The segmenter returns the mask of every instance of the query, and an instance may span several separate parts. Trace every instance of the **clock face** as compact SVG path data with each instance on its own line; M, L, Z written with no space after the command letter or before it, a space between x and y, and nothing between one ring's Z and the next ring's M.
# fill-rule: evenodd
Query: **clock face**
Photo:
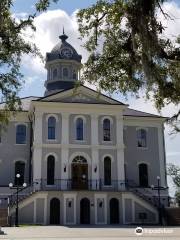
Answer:
M63 48L61 51L61 56L65 58L69 58L72 57L72 50L68 48Z

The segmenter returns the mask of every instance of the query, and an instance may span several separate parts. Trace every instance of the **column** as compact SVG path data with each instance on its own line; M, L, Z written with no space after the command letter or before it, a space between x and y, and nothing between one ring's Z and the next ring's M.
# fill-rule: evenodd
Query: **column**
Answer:
M42 119L43 113L41 112L35 112L34 132L34 136L33 151L33 162L32 160L33 166L33 181L35 182L39 182L39 184L35 184L36 188L39 188L40 186L40 181L42 177Z
M164 141L163 129L163 125L160 125L158 128L158 139L159 151L159 155L160 171L160 184L161 186L165 186L167 185L166 181L166 177L165 172L166 174L165 160L165 156Z
M124 160L124 151L123 134L123 118L122 114L116 116L117 128L116 134L117 146L117 169L118 183L118 187L119 189L123 189L125 185L123 184L125 179Z
M33 223L36 224L37 218L36 219L37 213L37 206L36 197L34 200L34 210L33 219Z
M92 189L98 189L99 187L99 156L98 143L99 145L98 136L98 130L99 132L98 125L98 116L97 114L93 114L92 116L91 114L91 137L92 155Z
M68 186L68 176L69 178L68 173L69 165L68 166L69 151L68 147L69 141L69 113L62 113L62 140L61 157L61 189L62 189L66 190Z

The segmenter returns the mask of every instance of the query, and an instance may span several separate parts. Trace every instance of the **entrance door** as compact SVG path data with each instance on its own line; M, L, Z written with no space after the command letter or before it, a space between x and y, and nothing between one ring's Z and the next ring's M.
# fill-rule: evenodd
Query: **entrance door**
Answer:
M51 199L50 204L50 224L57 225L61 224L60 223L60 200L56 198L52 198L54 199Z
M80 202L80 223L83 224L90 224L90 203L89 199L85 198L83 198Z
M113 197L110 201L110 224L119 224L119 203L118 199L114 198Z
M74 163L72 163L72 188L75 189L87 189L88 187L88 164Z

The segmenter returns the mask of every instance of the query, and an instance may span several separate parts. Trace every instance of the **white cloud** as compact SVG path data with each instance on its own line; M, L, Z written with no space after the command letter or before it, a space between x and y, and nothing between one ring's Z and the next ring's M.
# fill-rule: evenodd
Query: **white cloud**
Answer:
M164 27L165 27L164 34L165 36L169 38L174 39L180 34L180 8L175 2L171 1L172 2L165 2L163 5L163 11L169 15L171 17L169 18L165 18L162 13L159 16L160 21L162 22Z
M22 33L23 36L26 40L36 44L44 58L45 58L47 52L50 52L55 45L60 41L59 37L62 33L63 27L65 28L65 32L69 37L67 41L76 49L78 53L82 55L82 62L86 61L88 54L86 50L82 46L82 42L79 38L80 36L78 30L78 26L77 22L76 17L77 10L72 13L74 14L68 15L65 11L58 9L60 10L54 10L43 13L38 16L34 19L34 24L36 28L36 32L33 32L29 27L26 31ZM29 55L24 55L22 59L22 64L23 72L25 72L25 82L29 86L34 84L35 82L30 80L32 75L41 77L45 81L46 77L46 73L45 64L39 57L33 57ZM21 17L25 17L27 13L19 13L15 15L17 19ZM29 77L26 75L30 75Z
M167 155L169 157L173 157L176 156L174 157L179 156L180 158L180 152L167 152L166 156Z
M23 34L24 38L36 44L36 45L45 58L46 52L50 52L53 47L60 41L58 36L62 34L63 25L65 29L65 33L69 36L68 42L76 49L78 53L82 55L84 62L87 58L87 54L86 50L81 47L82 43L79 39L78 27L76 19L76 10L70 17L66 12L62 10L52 10L41 14L34 19L34 24L36 28L36 32L34 34L31 29L27 29ZM45 71L44 65L39 58L32 58L32 56L27 56L27 55L23 57L23 67L30 69L36 74L45 74L46 70Z

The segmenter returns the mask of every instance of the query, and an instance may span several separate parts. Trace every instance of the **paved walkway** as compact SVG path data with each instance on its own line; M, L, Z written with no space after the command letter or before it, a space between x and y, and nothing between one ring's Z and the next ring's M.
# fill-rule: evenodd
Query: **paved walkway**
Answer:
M28 227L24 227L14 228L16 227L2 228L6 235L0 235L0 239L4 239L15 240L19 239L28 240L32 240L36 239L41 240L53 240L57 239L64 240L76 239L81 240L101 240L105 239L110 240L129 240L133 239L150 240L180 240L180 228L170 228L172 227L164 228L152 227L144 228L142 236L135 233L135 227L123 228L125 227L113 227L115 228L109 227L75 227L53 226L32 226Z

